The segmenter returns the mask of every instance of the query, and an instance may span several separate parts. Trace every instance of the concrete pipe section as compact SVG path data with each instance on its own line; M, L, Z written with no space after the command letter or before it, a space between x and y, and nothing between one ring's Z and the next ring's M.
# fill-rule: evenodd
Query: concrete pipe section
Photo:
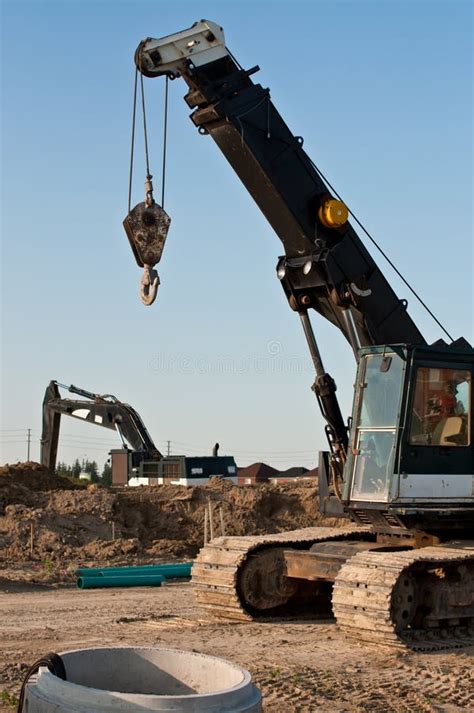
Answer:
M44 668L40 668L38 675L27 684L23 713L87 713L99 713L111 711L143 712L148 711L169 711L187 713L261 713L261 694L252 682L249 672L235 664L222 659L197 653L171 649L122 647L118 648L95 648L64 652L60 654L66 668L66 681L61 680Z

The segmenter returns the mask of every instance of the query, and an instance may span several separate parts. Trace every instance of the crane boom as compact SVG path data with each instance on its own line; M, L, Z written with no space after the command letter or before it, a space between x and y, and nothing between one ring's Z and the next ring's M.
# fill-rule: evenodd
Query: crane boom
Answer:
M172 78L181 76L190 88L185 100L194 111L190 117L201 133L211 135L277 234L285 249L285 256L279 260L277 272L291 307L300 313L312 308L338 327L354 348L387 343L425 344L424 338L406 311L407 302L398 298L347 219L347 209L332 194L303 148L303 139L292 133L271 101L269 90L253 82L251 77L259 68L243 70L226 48L222 28L208 21L201 21L185 31L156 40L148 39L139 44L135 57L137 67L148 77L167 75Z
M260 68L242 69L227 49L222 27L203 19L187 30L157 40L148 38L140 43L134 56L138 71L149 77L166 76L173 79L181 76L190 88L184 99L192 110L191 119L201 133L212 137L254 199L283 244L285 255L278 259L277 273L291 308L299 314L316 372L313 388L322 414L327 423L326 432L331 451L331 470L341 477L347 455L348 432L336 394L336 384L324 367L308 313L311 308L338 327L352 347L357 359L359 348L390 343L425 344L425 340L407 312L407 302L398 298L349 222L348 208L332 194L315 165L303 149L303 139L292 133L271 101L269 90L253 82L251 76Z

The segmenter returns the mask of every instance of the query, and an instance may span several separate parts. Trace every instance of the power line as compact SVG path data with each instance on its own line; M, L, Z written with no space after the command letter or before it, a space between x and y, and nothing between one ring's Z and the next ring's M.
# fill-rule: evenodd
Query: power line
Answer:
M284 454L305 453L314 452L312 451L316 449L288 449L280 451L263 451L259 449L257 450L249 450L241 451L239 452L256 453L280 453ZM200 445L187 442L182 442L178 440L173 439L172 442L181 445L201 449L207 449L209 446L201 444Z
M114 434L109 437L94 437L86 435L78 435L66 433L61 434L61 438L68 438L72 440L85 440L89 442L109 442L114 438ZM115 432L115 436L119 437L118 432Z
M28 437L28 431L32 434L40 434L40 429L24 428L22 429L0 429L0 438L7 437L21 437L25 435ZM75 439L104 442L105 441L110 442L110 439L114 437L113 434L109 438L105 437L84 436L79 434L74 434L65 432L61 432L61 437L65 437ZM112 433L118 436L118 431L112 431ZM5 433L5 436L1 435Z
M0 445L7 445L11 443L28 443L28 440L25 438L20 439L22 440L6 441L0 441Z
M236 453L253 455L302 455L308 453L314 453L317 448L299 449L272 450L248 449L238 447L234 449L229 446L229 450ZM96 445L103 443L107 445L111 444L116 435L118 438L118 432L114 431L110 437L97 437L86 435L75 434L66 432L61 432L61 443L65 440L74 441ZM17 442L25 442L28 438L28 433L33 434L38 433L40 429L25 429L0 429L0 440L5 439L21 439ZM157 439L156 443L163 444L167 446L173 444L184 447L199 450L206 451L210 450L210 444L198 444L172 439Z
M259 455L288 457L289 458L314 454L318 450L317 447L309 449L277 451L251 450L235 449L229 446L227 448L231 453L241 455L257 456ZM209 451L209 446L198 445L185 442L175 441L173 439L172 443L181 446L201 451Z
M107 451L107 449L95 448L86 448L83 446L78 446L80 445L75 446L67 444L63 448L74 449L78 451L82 451L84 455L87 455L83 452L85 451L89 452L90 451L94 451L104 453L104 451Z
M23 433L28 430L30 430L34 432L38 432L40 430L38 429L31 429L23 428L20 428L16 429L0 429L0 433L8 433L19 432Z
M350 214L372 243L388 263L402 281L422 306L452 342L454 341L453 338L419 295L406 279L388 256L369 232L351 209L348 208ZM310 158L310 162L315 170L321 178L340 201L344 202L340 195L314 162Z
M101 445L105 449L109 447L113 447L118 444L111 441L105 441L102 445L102 443L91 442L86 439L75 440L73 441L66 437L60 439L60 445L67 445L88 446L89 444L100 449ZM13 439L9 438L5 439L0 439L0 444L15 443L29 443L27 442L41 444L41 439L37 438L32 438L28 439L28 435L25 437L21 437Z
M278 451L243 449L226 447L227 454L243 460L253 461L258 460L278 461L282 463L291 463L297 461L312 459L316 456L317 448L296 450L287 449ZM104 452L114 448L117 444L113 437L117 435L116 431L110 438L86 436L68 433L62 434L59 444L60 448L82 451ZM29 461L31 443L41 443L40 438L31 436L39 429L4 429L0 434L0 445L4 446L21 445L27 444L27 457ZM169 439L160 439L157 443L164 444L168 457L174 451L190 451L197 456L205 456L210 454L210 446Z
M62 440L59 445L60 448L62 446L70 448L75 448L85 450L89 449L90 450L104 451L114 447L115 444L105 444L102 446L98 444L89 445L88 443L82 442L84 443L78 442L70 442Z

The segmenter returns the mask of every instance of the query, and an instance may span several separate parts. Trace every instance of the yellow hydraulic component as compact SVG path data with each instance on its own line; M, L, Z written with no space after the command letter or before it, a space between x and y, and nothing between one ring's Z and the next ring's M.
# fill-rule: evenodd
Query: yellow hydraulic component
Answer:
M342 201L332 198L331 198L324 201L319 210L318 217L323 225L328 228L338 228L343 226L348 221L349 213L347 206Z

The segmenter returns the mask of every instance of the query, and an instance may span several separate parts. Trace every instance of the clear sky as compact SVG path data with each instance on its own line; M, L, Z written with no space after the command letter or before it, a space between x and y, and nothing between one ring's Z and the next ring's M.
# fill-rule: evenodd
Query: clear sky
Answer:
M3 0L2 161L2 384L1 461L26 459L26 428L32 428L32 458L38 459L42 396L50 378L115 395L136 407L160 447L190 454L207 454L215 441L242 466L260 459L277 466L316 465L317 450L325 445L323 426L310 386L313 378L299 321L286 302L274 270L281 244L211 139L197 134L182 98L187 88L180 80L171 83L166 208L173 220L160 268L161 285L157 303L147 309L137 297L140 274L121 224L126 212L134 51L141 38L162 36L184 29L203 16L224 26L227 44L242 65L262 67L255 79L271 89L273 101L295 134L304 136L306 150L452 334L473 340L472 103L472 3L454 0L269 2L160 2ZM335 377L345 415L349 415L354 374L352 351L338 332L320 318L313 319L326 369ZM106 430L64 419L59 457L65 461L86 457L105 462L108 448L119 444ZM164 80L146 81L152 172L160 177ZM410 312L429 342L442 336L438 327L415 304L406 289L371 249L399 296L408 298ZM144 162L138 146L133 203L143 200Z

